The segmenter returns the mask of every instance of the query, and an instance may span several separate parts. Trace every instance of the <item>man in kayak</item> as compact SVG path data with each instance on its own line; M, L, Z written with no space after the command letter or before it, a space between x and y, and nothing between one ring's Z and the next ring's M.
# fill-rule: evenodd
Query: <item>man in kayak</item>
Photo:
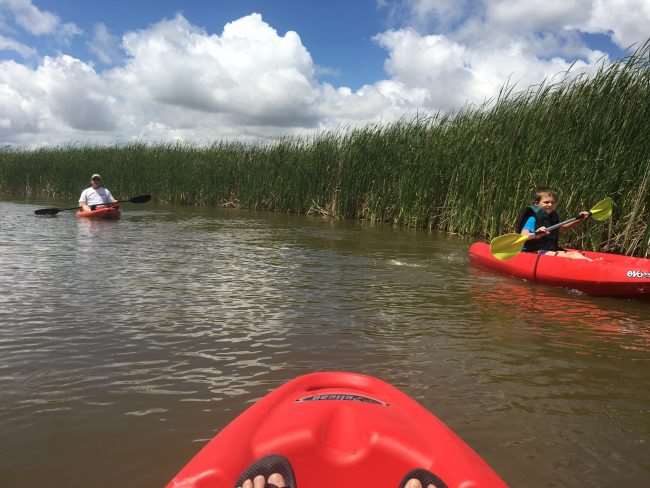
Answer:
M540 188L536 191L534 204L524 209L517 223L516 230L522 234L529 236L529 240L524 244L523 252L541 252L547 255L555 255L575 259L591 260L578 251L565 251L559 245L559 231L570 229L590 216L589 212L585 211L581 212L578 219L550 232L546 229L560 222L556 209L558 199L556 193L548 188Z
M91 177L91 186L85 189L80 196L79 203L82 211L92 211L97 205L108 204L117 202L107 188L103 186L101 175L97 174L93 174Z

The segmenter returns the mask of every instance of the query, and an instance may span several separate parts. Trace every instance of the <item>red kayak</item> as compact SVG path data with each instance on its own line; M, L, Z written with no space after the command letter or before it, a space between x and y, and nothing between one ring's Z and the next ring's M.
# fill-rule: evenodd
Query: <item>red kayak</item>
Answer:
M76 212L76 216L83 218L106 219L119 219L121 215L119 206L118 204L110 206L99 206L95 208L95 210L88 211L84 211L80 210Z
M508 260L498 260L491 254L489 243L478 242L471 245L469 252L470 261L476 265L506 274L532 281L579 290L590 295L629 297L650 297L650 259L640 258L607 253L585 251L581 253L592 260L579 260L528 252L521 252Z
M339 488L378 487L397 488L418 468L432 474L438 488L501 487L507 486L483 459L437 418L414 400L390 385L375 378L359 374L339 372L319 372L298 377L270 393L245 411L219 433L173 478L166 488L234 488L253 472L260 460L279 458L287 460L290 466L291 487L306 488L335 487Z

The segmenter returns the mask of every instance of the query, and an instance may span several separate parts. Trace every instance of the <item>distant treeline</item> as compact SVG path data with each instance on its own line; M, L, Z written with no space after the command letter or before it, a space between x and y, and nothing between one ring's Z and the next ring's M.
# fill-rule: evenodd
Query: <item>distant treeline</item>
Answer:
M91 172L100 172L113 192L123 197L152 192L155 201L189 205L225 206L326 215L337 218L354 218L444 231L484 239L512 231L517 214L531 199L534 186L549 185L560 193L560 213L564 217L589 208L604 196L611 196L616 204L611 222L583 224L569 233L567 244L646 256L650 253L649 199L650 157L650 44L646 44L629 57L614 64L603 65L594 76L568 74L558 83L547 82L519 93L504 87L498 99L483 107L346 131L326 132L311 138L289 138L265 145L218 143L206 148L180 144L45 148L33 151L0 150L0 195L13 198L43 198L76 201Z

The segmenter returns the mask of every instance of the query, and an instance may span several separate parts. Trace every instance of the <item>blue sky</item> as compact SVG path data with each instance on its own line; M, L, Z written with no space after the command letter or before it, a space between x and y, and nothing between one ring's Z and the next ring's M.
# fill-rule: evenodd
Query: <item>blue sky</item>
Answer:
M493 97L507 80L523 89L566 70L574 62L574 73L593 71L599 62L614 60L628 53L625 48L650 38L650 0L369 0L316 2L283 0L161 1L0 0L0 144L34 145L63 144L68 142L119 143L131 141L208 143L224 139L256 141L374 123L385 123L414 114L457 110L468 105L479 105Z
M52 38L38 38L23 30L17 32L16 38L27 45L38 46L41 54L55 55L60 50L80 58L93 60L94 56L82 40L93 32L94 25L100 22L106 25L113 34L118 36L126 32L143 29L165 18L172 18L179 12L188 20L212 33L219 33L226 23L256 12L261 13L265 21L280 32L297 31L317 63L323 68L321 78L356 88L379 79L384 75L383 64L385 53L372 39L376 34L393 26L385 8L378 5L376 0L334 1L324 2L289 0L230 1L194 1L160 0L156 2L114 0L106 2L36 0L31 3L44 11L53 12L66 22L72 22L85 32L67 46ZM1 58L16 57L7 51L0 51ZM105 65L98 62L98 69L106 69Z

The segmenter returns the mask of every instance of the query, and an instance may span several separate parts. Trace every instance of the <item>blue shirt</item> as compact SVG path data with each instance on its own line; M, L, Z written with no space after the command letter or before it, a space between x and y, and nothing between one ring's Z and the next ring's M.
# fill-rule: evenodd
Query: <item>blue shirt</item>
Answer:
M526 220L526 221L523 227L522 226L522 231L525 230L529 231L531 233L535 233L536 228L535 227L536 219L533 215Z

